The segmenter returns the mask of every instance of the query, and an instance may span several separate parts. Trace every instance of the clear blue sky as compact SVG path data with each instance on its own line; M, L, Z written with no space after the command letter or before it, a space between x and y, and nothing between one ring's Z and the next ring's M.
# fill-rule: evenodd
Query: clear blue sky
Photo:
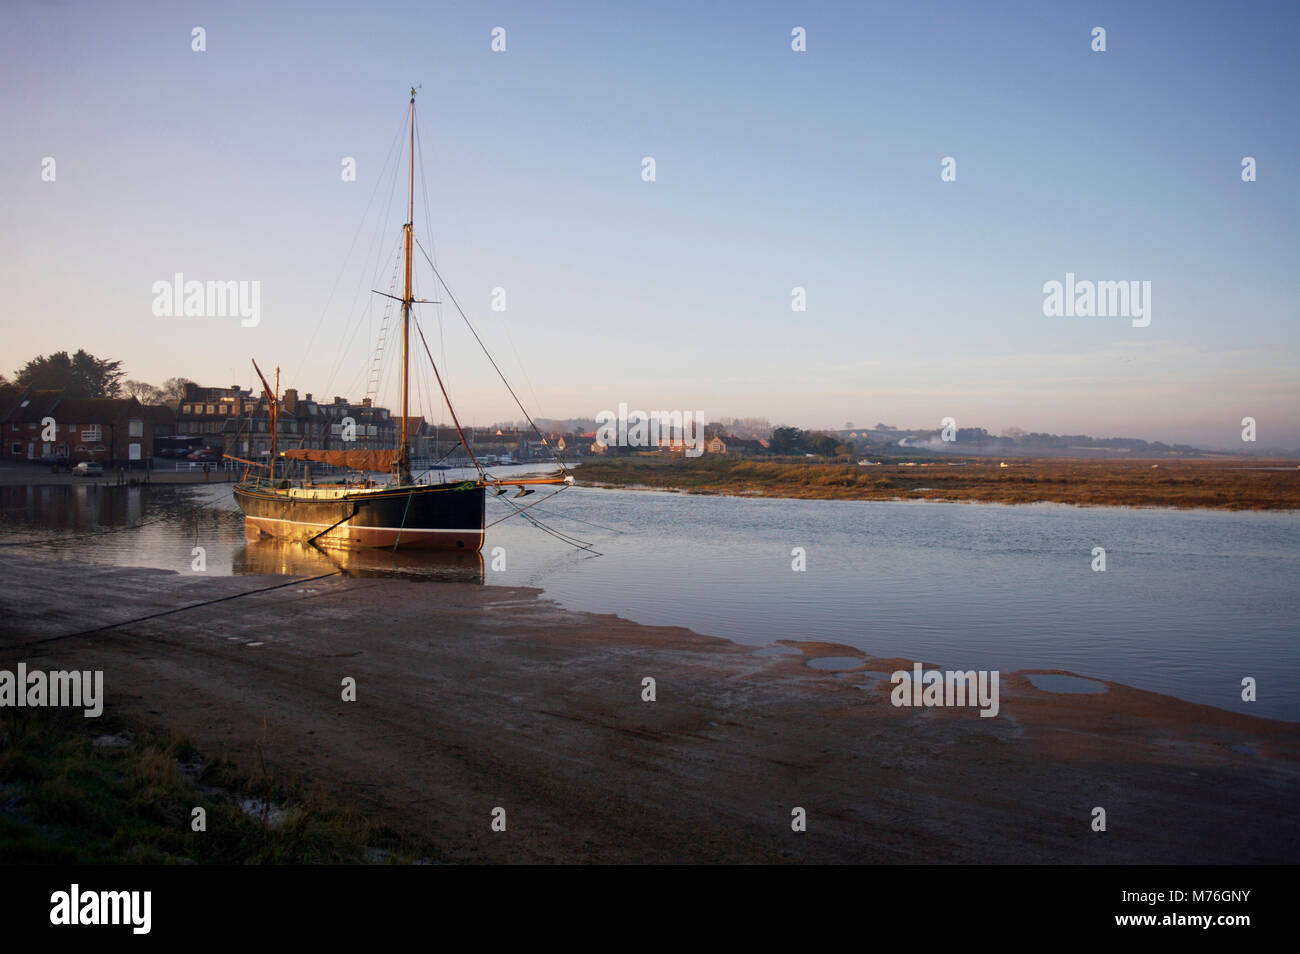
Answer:
M362 221L415 83L437 264L535 414L588 417L605 408L685 409L813 427L853 423L936 427L945 415L966 426L1134 436L1238 448L1241 417L1256 417L1261 445L1300 446L1300 307L1297 94L1300 5L1293 3L176 3L9 3L1 11L0 283L5 293L3 373L38 353L79 348L124 361L130 377L156 382L176 374L213 384L250 383L249 357L281 369L284 386L359 398L381 306L365 307L382 252L396 242L404 212L396 202ZM189 278L261 281L261 322L153 317L151 285L178 272ZM1152 281L1152 322L1044 317L1042 285L1069 272L1083 279ZM430 305L424 320L464 416L480 424L519 416L462 334ZM357 158L358 182L340 181L341 157ZM940 182L941 157L957 158L957 182ZM1258 182L1241 182L1241 157L1257 158ZM808 311L791 312L792 287L807 288ZM792 27L807 29L807 53L790 50ZM1090 50L1092 27L1107 29L1107 53ZM507 289L507 312L489 310L494 286ZM56 157L57 181L41 182L42 157ZM641 181L642 156L656 158L657 182ZM507 52L492 53L490 31L506 28ZM191 51L192 27L205 27L207 52ZM416 236L429 243L417 186Z

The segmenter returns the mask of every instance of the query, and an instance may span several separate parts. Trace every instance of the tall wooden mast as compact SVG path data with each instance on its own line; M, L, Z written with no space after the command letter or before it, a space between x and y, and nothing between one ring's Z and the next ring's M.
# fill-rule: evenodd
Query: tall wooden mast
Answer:
M270 427L271 431L270 440L270 475L273 482L275 475L275 467L278 449L278 401L280 377L280 369L278 364L275 371L275 387L270 405Z
M274 482L275 465L277 454L277 436L279 368L276 368L276 385L274 392L254 359L252 364L263 386L265 396L268 406L268 415L270 428L269 475ZM254 446L251 437L252 429L252 411L250 411L250 451Z
M408 440L409 396L409 335L410 311L413 299L412 288L413 204L415 88L411 88L410 104L410 154L408 168L408 217L404 227L405 251L402 344L402 391L400 433L399 479L402 484L410 483L410 460Z

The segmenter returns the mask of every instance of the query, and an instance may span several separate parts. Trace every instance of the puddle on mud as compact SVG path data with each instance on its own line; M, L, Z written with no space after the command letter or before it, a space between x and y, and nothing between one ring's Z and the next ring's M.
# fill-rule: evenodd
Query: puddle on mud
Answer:
M864 664L861 657L831 656L811 659L806 663L809 667L820 670L837 671L856 669Z
M1094 680L1070 675L1058 674L1030 673L1025 676L1035 688L1046 692L1076 694L1084 694L1105 692L1107 688L1104 683Z

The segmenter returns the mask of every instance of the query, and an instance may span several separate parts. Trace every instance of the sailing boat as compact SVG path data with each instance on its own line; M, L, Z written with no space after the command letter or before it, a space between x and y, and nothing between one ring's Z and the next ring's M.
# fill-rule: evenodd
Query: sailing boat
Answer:
M274 391L254 361L267 400L270 416L271 451L269 465L224 454L247 466L244 477L234 488L235 500L245 516L246 527L276 537L324 546L354 548L431 549L476 552L482 548L485 530L485 496L491 486L499 496L509 487L519 486L519 496L534 492L527 485L570 485L574 482L561 465L558 473L549 476L500 478L488 474L472 453L426 343L425 348L464 449L478 472L478 479L436 484L413 480L408 430L411 308L419 301L412 294L412 256L414 240L415 92L411 89L407 219L404 225L404 290L402 302L402 353L400 430L397 446L387 450L290 448L277 455L278 376ZM276 473L277 457L304 462L315 461L363 472L361 481L324 483L289 479ZM389 472L389 480L380 486L365 478L366 472ZM255 468L267 473L250 476Z

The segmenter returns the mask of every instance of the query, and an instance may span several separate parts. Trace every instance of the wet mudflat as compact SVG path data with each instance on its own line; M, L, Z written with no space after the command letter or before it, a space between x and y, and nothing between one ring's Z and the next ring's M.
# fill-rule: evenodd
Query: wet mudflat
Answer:
M107 710L144 724L190 734L206 750L267 763L356 804L396 829L433 841L447 859L462 861L717 861L1166 863L1296 862L1300 849L1294 806L1300 794L1300 728L1108 683L1100 693L1047 692L1017 673L1003 673L1000 715L981 719L976 709L894 708L886 681L808 666L813 657L856 657L871 674L909 668L914 660L876 657L841 643L786 643L798 653L759 656L751 647L689 631L568 610L530 588L420 583L388 577L204 577L147 569L36 559L0 549L0 666L103 669ZM791 831L791 810L807 810L808 831ZM1091 831L1091 811L1106 808L1107 832ZM491 811L506 808L507 831L491 831ZM342 701L342 681L356 679L356 702ZM643 701L644 678L655 679L655 702Z

